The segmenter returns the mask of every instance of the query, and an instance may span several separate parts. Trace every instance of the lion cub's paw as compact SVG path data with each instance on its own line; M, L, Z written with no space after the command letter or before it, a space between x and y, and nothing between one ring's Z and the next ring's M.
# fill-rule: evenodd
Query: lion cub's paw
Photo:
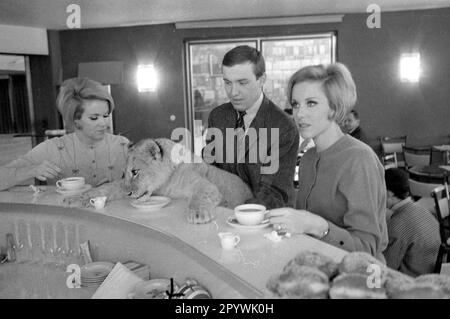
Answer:
M146 202L150 200L152 196L152 193L147 193L137 199L140 202Z
M190 208L188 214L187 219L189 223L196 224L203 224L211 222L214 218L214 216L210 210L202 209L194 209Z

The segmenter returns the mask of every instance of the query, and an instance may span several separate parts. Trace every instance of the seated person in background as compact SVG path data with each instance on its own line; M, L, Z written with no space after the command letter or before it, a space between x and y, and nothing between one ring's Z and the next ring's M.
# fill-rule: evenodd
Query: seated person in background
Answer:
M302 68L291 76L288 86L288 98L294 109L294 117L297 122L302 138L313 138L315 146L307 151L300 161L299 176L300 188L297 196L296 209L290 208L272 209L269 217L275 228L286 228L287 232L308 234L347 251L364 251L384 261L382 253L388 243L386 219L386 192L384 180L384 169L374 151L367 145L342 132L340 126L349 110L353 107L356 101L356 88L350 72L343 64L335 63L327 66L319 65Z
M387 222L388 226L389 245L383 253L388 266L411 276L419 276L419 275L433 272L440 244L439 224L436 218L426 209L413 201L409 194L409 185L408 174L403 169L392 168L385 171L385 175L387 194L387 207L393 212Z
M214 165L219 168L239 176L252 189L253 197L246 202L265 205L268 209L293 205L294 199L294 175L299 143L299 134L293 119L264 95L263 88L266 78L264 58L260 52L254 48L245 45L236 47L226 53L222 62L223 79L226 93L230 101L215 108L211 111L208 121L208 128L217 128L223 137L223 149L214 150L214 154L207 150L216 141L211 137L208 141L203 153L205 161ZM272 141L272 129L279 133L275 145L271 145ZM227 145L226 141L230 136L233 141L237 135L237 145ZM261 159L261 153L271 159L266 164ZM250 132L256 132L256 140L252 140ZM250 154L258 154L257 160L252 160ZM262 130L267 130L267 135L260 134ZM265 168L273 168L273 173Z
M367 144L368 144L368 140L366 136L360 126L360 121L358 112L354 110L351 110L347 115L344 121L344 129L346 133L359 140Z
M114 108L114 103L112 97L98 82L85 78L73 78L65 81L61 86L57 100L57 108L63 117L67 134L61 137L56 137L45 141L39 144L23 156L0 168L0 191L9 188L30 178L34 178L51 183L56 179L72 176L84 176L86 183L96 186L114 180L121 179L125 170L128 145L129 141L125 137L108 134L110 116Z

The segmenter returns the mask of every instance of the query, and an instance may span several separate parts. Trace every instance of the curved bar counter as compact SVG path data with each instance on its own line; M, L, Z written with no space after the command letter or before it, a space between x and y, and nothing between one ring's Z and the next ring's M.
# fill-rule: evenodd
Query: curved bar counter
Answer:
M133 208L127 199L108 202L105 208L99 210L71 208L64 205L62 196L55 192L55 187L40 187L44 190L36 195L27 187L16 187L8 191L0 193L0 246L6 246L6 233L14 233L14 223L20 220L26 223L50 223L75 227L82 240L90 240L94 260L115 262L120 261L133 260L149 265L152 278L173 278L179 284L184 282L188 278L193 278L209 290L214 298L263 298L268 295L265 286L269 277L282 271L283 266L299 252L303 250L310 250L320 252L339 262L347 252L305 235L294 235L279 242L271 242L263 236L273 230L269 227L255 230L233 228L226 223L227 218L234 213L231 209L220 207L216 209L214 222L202 225L190 225L184 216L187 203L182 200L174 200L165 207L156 211L143 211ZM218 232L233 232L242 238L237 247L230 251L221 249Z

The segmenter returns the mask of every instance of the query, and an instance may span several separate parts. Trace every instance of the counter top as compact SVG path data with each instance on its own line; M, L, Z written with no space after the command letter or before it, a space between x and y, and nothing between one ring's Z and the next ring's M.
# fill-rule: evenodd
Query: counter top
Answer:
M233 210L222 207L216 208L214 221L210 223L201 225L193 225L188 223L185 217L186 201L182 200L173 200L162 209L154 211L142 211L130 206L130 198L108 202L104 209L85 208L93 214L101 214L118 218L146 226L173 235L201 252L253 286L264 294L266 282L270 276L280 273L285 264L301 251L310 250L322 253L339 262L347 252L306 235L295 234L278 242L272 242L263 236L272 231L272 227L254 230L240 229L229 226L226 222L227 218L233 214ZM67 207L63 201L63 196L57 193L52 186L41 187L42 192L35 195L29 187L15 187L7 191L0 192L0 202L60 206ZM218 232L232 232L240 236L240 242L234 250L222 250Z

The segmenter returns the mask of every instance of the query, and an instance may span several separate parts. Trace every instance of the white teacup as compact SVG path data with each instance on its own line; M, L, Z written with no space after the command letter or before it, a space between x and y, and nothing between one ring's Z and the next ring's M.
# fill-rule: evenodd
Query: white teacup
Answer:
M235 207L234 212L237 220L240 224L248 226L253 226L258 225L264 220L266 211L266 207L262 205L256 204L243 204Z
M68 177L57 181L56 184L57 187L60 188L67 190L77 190L82 188L85 184L85 178L83 177Z
M218 234L221 240L221 245L223 249L229 250L234 249L235 246L239 243L240 239L240 237L230 232L223 232Z
M106 203L107 196L102 196L98 197L92 198L91 197L90 202L96 209L101 209L105 207L105 203Z

